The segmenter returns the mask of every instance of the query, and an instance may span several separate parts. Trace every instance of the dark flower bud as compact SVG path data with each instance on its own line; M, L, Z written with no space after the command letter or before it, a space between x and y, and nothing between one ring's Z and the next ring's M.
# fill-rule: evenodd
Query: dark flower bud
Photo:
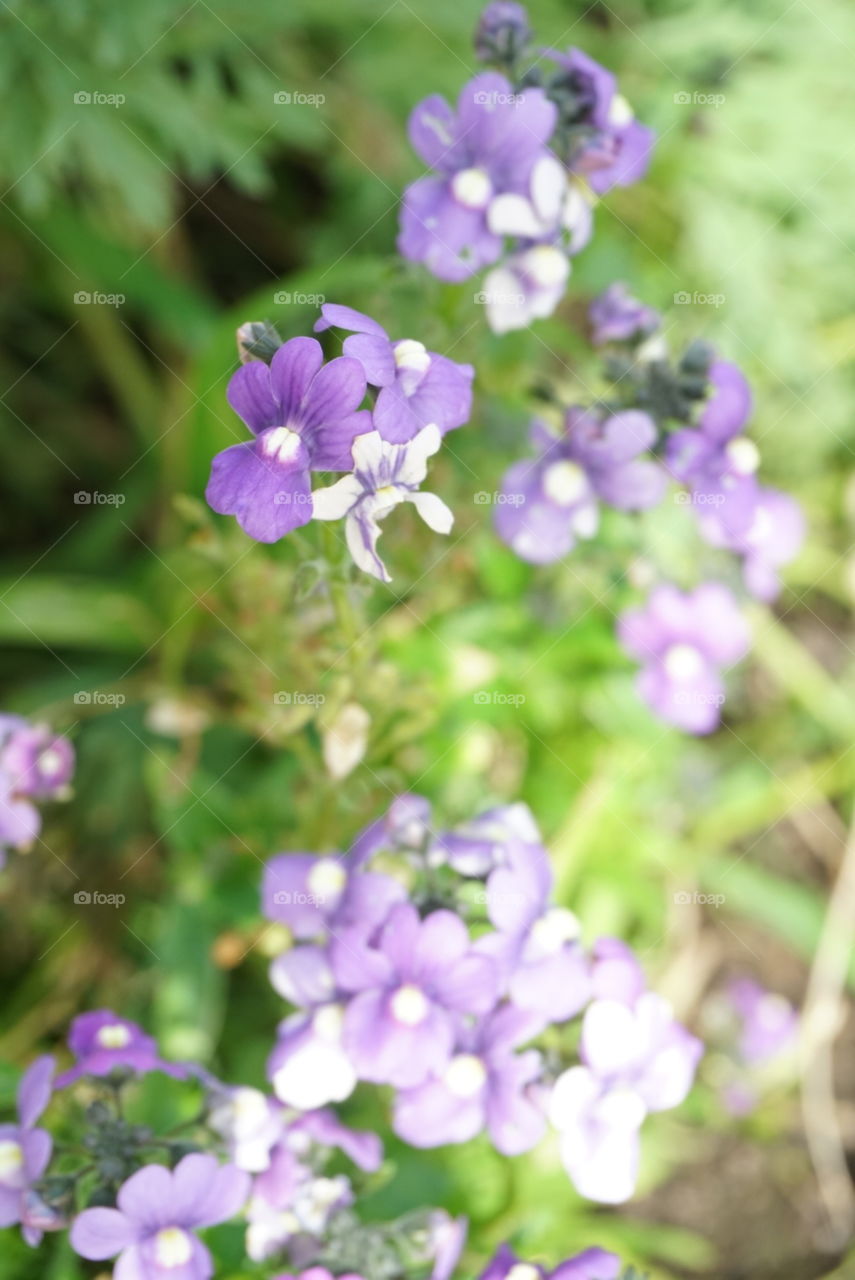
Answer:
M269 364L276 352L283 343L273 325L263 322L248 322L241 325L236 332L237 349L241 363L248 363L255 360L260 360Z
M526 47L531 35L527 12L523 6L510 0L494 0L482 13L475 35L474 45L477 58L481 61L509 66L513 64Z

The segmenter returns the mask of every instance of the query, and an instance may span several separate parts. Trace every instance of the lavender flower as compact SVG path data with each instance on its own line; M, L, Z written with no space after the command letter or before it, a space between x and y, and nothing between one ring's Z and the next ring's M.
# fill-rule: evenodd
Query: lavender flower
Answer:
M383 328L371 318L346 306L326 304L321 307L322 317L315 325L316 333L335 325L353 332L343 343L344 355L359 360L369 385L380 388L373 412L373 422L383 439L393 443L403 443L412 439L425 427L433 422L443 434L466 423L471 413L473 368L427 350L421 342L408 339L393 342Z
M390 444L376 431L358 437L353 446L354 472L327 488L316 490L313 496L313 515L318 520L334 520L346 517L345 531L348 548L358 568L387 583L391 578L377 551L377 542L381 533L380 522L398 505L404 502L412 503L425 523L436 532L448 534L453 524L453 514L438 495L420 492L418 486L427 475L427 459L438 451L441 440L439 428L432 424L425 427L406 444Z
M506 862L509 848L519 842L535 846L541 846L541 836L531 810L523 802L491 809L459 827L442 833L431 849L431 859L433 863L446 862L459 874L469 877L482 877Z
M312 518L310 472L318 470L347 471L352 467L351 446L356 436L371 429L370 413L358 410L366 392L365 375L359 362L343 356L324 365L322 348L314 338L296 337L280 346L269 365L256 359L240 367L231 378L227 393L230 404L254 434L254 440L229 447L215 457L205 498L215 511L236 516L243 531L260 542L273 542Z
M229 1165L219 1165L213 1156L192 1153L184 1157L172 1171L161 1165L148 1165L132 1175L118 1191L118 1208L94 1208L83 1210L71 1227L71 1245L81 1257L100 1261L119 1255L114 1275L139 1280L162 1280L180 1276L182 1280L207 1280L215 1273L210 1253L194 1233L196 1229L215 1225L234 1216L243 1206L249 1191L249 1175Z
M267 1072L277 1096L282 1102L299 1110L312 1110L324 1107L329 1103L342 1101L351 1094L358 1081L358 1072L344 1042L344 1007L341 1002L331 1001L308 1013L300 1013L284 1020L278 1029L277 1043L268 1061Z
M384 921L392 905L405 897L403 885L386 875L360 870L351 870L339 857L329 856L319 858L308 854L282 854L270 860L265 866L262 887L263 911L270 919L286 925L297 938L325 937L339 929L360 926L368 932Z
M549 96L559 107L559 135L566 139L566 160L571 170L584 175L594 191L601 195L616 185L630 185L641 178L647 169L655 137L653 131L637 122L629 105L618 93L614 76L605 68L578 49L572 48L566 54L550 48L543 54L557 69L549 83Z
M396 1100L393 1126L397 1134L416 1148L466 1142L486 1128L496 1149L505 1155L515 1155L530 1149L541 1139L545 1126L544 1115L526 1088L540 1077L541 1056L535 1049L517 1055L516 1048L542 1029L542 1022L510 1006L505 1006L471 1029L463 1030L454 1054L443 1071L417 1087L399 1092Z
M41 816L32 801L62 798L66 795L74 768L74 749L66 738L56 735L45 725L32 725L22 717L7 714L0 716L0 867L3 863L5 848L24 849L36 839L41 828Z
M749 645L748 627L731 593L720 584L706 583L686 595L667 583L653 589L644 607L627 611L619 620L618 635L625 650L643 664L636 683L641 697L660 718L694 734L707 734L717 726L725 695L719 669L740 661Z
M610 285L590 304L589 313L592 341L596 346L614 342L628 342L648 336L658 328L661 322L660 314L632 297L623 283L615 282Z
M730 983L728 993L731 1004L741 1023L739 1054L744 1063L752 1065L768 1061L790 1050L794 1046L798 1022L798 1013L785 997L767 990L751 979L743 978Z
M482 12L475 34L474 45L476 56L480 61L512 64L525 48L531 35L526 8L512 0L493 0Z
M622 1269L618 1256L598 1248L591 1248L558 1265L553 1271L530 1263L521 1263L508 1245L503 1244L477 1280L617 1280Z
M412 793L404 793L393 800L386 814L361 831L355 840L348 856L350 863L355 866L363 864L381 850L396 853L421 853L426 846L430 834L431 804L426 798Z
M144 1033L138 1025L117 1015L110 1010L99 1010L83 1014L73 1020L69 1035L69 1047L77 1060L76 1064L57 1078L56 1088L64 1088L86 1075L106 1076L116 1067L126 1068L140 1074L157 1070L179 1079L187 1077L188 1067L179 1064L167 1062L160 1058L155 1040Z
M208 1125L225 1140L229 1161L238 1168L251 1173L262 1171L269 1166L272 1151L282 1136L284 1122L282 1109L258 1089L242 1086L221 1086L212 1088L209 1099Z
M746 588L754 597L765 602L774 601L781 589L779 570L793 559L801 548L805 534L805 521L803 512L797 501L789 495L774 489L758 487L753 495L753 509L750 523L745 529L735 532L721 519L715 509L698 509L699 530L706 541L715 547L725 547L743 556L743 576Z
M51 1157L52 1140L48 1131L34 1127L50 1101L54 1059L45 1055L33 1062L21 1079L17 1095L17 1124L0 1124L0 1227L7 1227L21 1222L23 1237L29 1245L36 1246L41 1241L42 1231L30 1216L30 1199L32 1187L44 1174Z
M423 263L435 276L448 281L461 281L499 258L502 239L488 228L486 213L493 197L508 192L525 193L533 166L544 153L557 118L556 110L539 88L516 93L507 78L488 71L467 82L459 96L456 113L441 95L432 95L415 108L408 123L411 143L433 174L415 181L404 194L398 250L410 260Z
M687 1095L704 1046L673 1020L669 1004L653 993L644 993L632 1007L618 1001L601 1000L591 1003L583 1021L581 1053L584 1064L565 1071L556 1081L550 1102L550 1119L561 1135L561 1158L577 1190L587 1198L606 1203L620 1203L633 1195L639 1160L639 1130L647 1113L676 1107Z
M619 938L601 937L595 943L591 951L590 968L591 991L594 999L609 999L632 1005L646 989L645 975L637 958L631 948Z
M495 523L500 536L522 558L535 563L549 563L561 558L573 548L577 537L591 537L598 526L598 500L623 510L639 510L655 505L663 495L667 479L658 463L638 456L655 444L657 432L648 414L633 409L603 418L591 411L576 407L567 410L563 435L556 437L541 421L532 425L532 442L540 453L534 462L522 461L513 465L506 474L502 488L503 501L498 505Z
M498 977L490 960L472 951L466 925L451 911L439 910L421 920L412 904L395 905L373 946L369 946L358 931L342 932L332 945L332 964L340 988L353 994L344 1015L344 1045L361 1079L409 1088L444 1070L454 1051L456 1016L465 1013L484 1015L495 1005Z
M505 864L492 872L487 883L487 912L497 932L483 936L476 945L478 950L491 957L498 966L511 1001L519 1009L540 1016L543 1025L551 1021L564 1021L579 1012L591 995L588 967L579 942L579 923L568 909L551 905L553 877L547 851L540 845L512 842L505 852Z

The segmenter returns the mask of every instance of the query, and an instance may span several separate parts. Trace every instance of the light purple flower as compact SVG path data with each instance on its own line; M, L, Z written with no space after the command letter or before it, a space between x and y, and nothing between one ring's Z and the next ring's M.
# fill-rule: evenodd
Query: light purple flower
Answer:
M331 950L333 967L339 987L353 994L344 1016L344 1045L361 1079L409 1088L444 1070L453 1053L457 1014L488 1014L497 999L497 975L492 961L472 951L467 928L452 911L438 910L421 921L415 908L407 903L394 906L373 947L358 932L350 931L333 940Z
M50 1101L54 1066L54 1059L44 1055L33 1062L21 1079L17 1095L18 1124L0 1124L0 1228L21 1223L24 1238L29 1245L36 1246L42 1238L42 1231L31 1218L29 1210L31 1188L44 1175L51 1157L52 1140L48 1131L34 1127Z
M417 106L410 117L409 134L412 145L433 174L413 182L404 195L398 249L405 257L424 264L435 276L448 281L460 281L499 258L503 240L488 228L486 212L493 197L508 192L525 193L534 163L543 155L557 118L556 109L539 88L516 93L508 80L497 73L485 72L467 83L460 93L456 112L441 95L432 95Z
M644 993L632 1007L615 1000L597 1000L590 1005L583 1020L581 1054L583 1064L566 1070L556 1081L550 1101L550 1119L561 1136L561 1158L577 1190L587 1198L606 1203L621 1203L634 1192L639 1160L639 1130L648 1112L674 1108L687 1096L703 1047L700 1042L674 1020L668 1003L653 993Z
M495 807L452 830L443 832L431 848L431 862L436 863L447 863L459 874L469 877L483 877L505 862L510 847L519 842L541 846L541 836L531 810L523 803Z
M188 1076L188 1068L180 1064L168 1062L160 1058L155 1040L144 1033L138 1025L117 1015L110 1010L97 1010L80 1015L72 1021L69 1037L69 1047L77 1060L76 1064L57 1078L56 1088L64 1088L86 1075L106 1076L116 1067L128 1068L140 1074L156 1070L180 1079Z
M30 725L26 723L21 727L13 730L5 740L0 751L0 769L9 779L11 789L16 795L42 799L53 798L66 788L73 774L75 757L72 745L66 738L53 734L47 725Z
M613 1000L632 1005L646 989L646 978L637 957L630 947L620 939L609 937L599 937L591 949L590 966L591 992L593 998Z
M119 1190L116 1208L93 1208L82 1211L71 1227L71 1245L81 1257L101 1261L120 1255L113 1274L121 1280L207 1280L215 1272L210 1254L194 1233L196 1229L216 1225L234 1216L245 1205L250 1185L248 1174L229 1165L220 1165L211 1155L191 1154L184 1157L172 1171L161 1165L148 1165L132 1175Z
M598 525L598 500L628 511L654 506L663 495L667 478L657 462L639 457L656 442L656 426L648 414L633 409L602 418L588 410L572 407L566 414L564 432L557 438L542 422L533 423L531 440L540 453L534 462L520 461L509 468L502 485L503 501L497 506L496 525L499 535L522 558L535 563L549 563L561 558L573 548L577 537L592 537Z
M767 1061L790 1050L794 1046L798 1022L798 1013L785 997L767 990L751 979L743 978L731 982L728 989L730 1001L741 1022L739 1053L745 1063L751 1065Z
M566 159L571 170L584 175L595 192L602 195L616 185L625 186L638 181L647 170L655 138L653 131L638 122L625 98L618 94L615 78L608 70L577 48L571 48L566 54L550 48L543 53L558 69L549 86L550 96L559 104L562 125L570 136L570 149Z
M429 1215L426 1256L433 1264L430 1280L451 1280L463 1251L468 1233L468 1220L464 1217L453 1218L443 1210L436 1210Z
M660 314L631 296L623 283L617 282L611 284L591 302L589 309L592 342L596 345L628 341L647 336L656 330L661 322Z
M251 1173L263 1171L269 1166L272 1152L282 1135L284 1126L283 1109L260 1090L245 1086L220 1086L212 1088L208 1101L209 1109L207 1119L208 1125L225 1140L228 1160L239 1168Z
M384 921L392 905L406 896L404 888L399 882L384 874L353 869L339 856L317 857L311 854L291 853L274 857L265 865L262 886L263 913L270 919L286 925L298 939L326 938L330 933L344 928L363 927L368 932Z
M749 647L748 627L731 593L720 584L706 583L686 594L667 583L653 589L644 607L627 611L619 620L618 634L625 651L643 664L636 683L641 697L660 718L696 735L709 733L717 726L725 695L720 670L740 661Z
M369 385L380 388L373 411L374 426L387 442L402 443L411 440L426 426L434 423L442 434L467 422L471 412L474 369L427 350L421 342L410 339L392 341L384 329L373 319L351 308L335 304L323 304L322 317L315 325L316 333L333 326L353 331L343 344L344 355L360 361Z
M344 1043L344 1007L340 1001L330 1001L309 1012L296 1014L284 1020L278 1028L277 1042L267 1062L267 1073L278 1098L287 1105L302 1111L316 1110L334 1102L341 1102L351 1094L358 1081L357 1069Z
M524 6L511 0L493 0L482 12L475 34L474 46L477 59L486 62L512 62L524 49L531 35L527 12Z
M399 1092L395 1104L393 1126L397 1134L416 1148L466 1142L486 1128L496 1149L505 1155L515 1155L530 1149L541 1139L545 1126L544 1114L527 1089L540 1076L541 1056L535 1049L516 1054L515 1050L542 1029L542 1022L508 1005L493 1012L489 1017L461 1034L456 1051L442 1072L414 1088Z
M335 1280L331 1272L323 1267L313 1267L301 1272L298 1276L293 1273L282 1273L273 1278L273 1280ZM364 1278L356 1273L349 1272L340 1274L337 1280L364 1280Z
M254 434L254 440L226 448L214 458L205 498L217 513L234 515L245 532L260 542L273 542L312 518L310 471L347 471L352 467L351 446L356 436L371 429L370 413L358 409L366 390L365 374L359 362L343 356L324 364L321 346L314 338L296 337L280 346L269 365L255 359L234 372L227 393L230 404Z
M313 495L313 515L318 520L335 520L346 517L345 530L347 544L354 561L360 569L387 583L391 578L377 551L377 542L381 532L380 523L395 507L404 502L412 503L423 520L435 532L448 534L453 524L453 513L437 495L418 491L427 473L427 459L439 450L441 438L438 426L428 425L406 444L390 444L376 431L361 435L353 444L354 472L329 487L316 490Z
M775 489L758 487L754 496L752 519L747 528L737 532L727 528L714 509L699 509L697 513L701 534L712 546L725 547L743 556L743 576L746 588L754 597L765 602L774 601L781 589L779 570L798 554L805 537L805 518L801 507L793 497Z
M491 873L487 882L487 911L496 933L484 935L476 944L477 949L494 959L499 968L509 998L517 1008L539 1016L543 1023L564 1021L579 1012L591 995L588 965L579 941L580 928L577 918L566 908L550 905L554 879L546 850L540 845L512 841L505 852L505 863Z
M477 1280L617 1280L622 1269L618 1256L598 1248L591 1248L560 1264L554 1270L520 1261L508 1245L503 1244Z
M363 829L356 838L348 854L348 862L354 866L362 865L380 851L395 853L419 854L424 852L430 836L431 806L427 798L411 793L403 793L392 801L386 814Z

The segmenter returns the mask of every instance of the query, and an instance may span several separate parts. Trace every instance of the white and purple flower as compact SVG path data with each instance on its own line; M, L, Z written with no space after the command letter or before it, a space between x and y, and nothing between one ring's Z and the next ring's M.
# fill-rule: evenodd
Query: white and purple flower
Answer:
M35 1126L51 1099L54 1059L45 1055L33 1062L20 1081L17 1097L18 1123L0 1125L0 1227L8 1227L20 1223L25 1241L34 1247L40 1243L42 1236L41 1225L30 1215L30 1201L33 1187L44 1174L50 1160L53 1145L50 1133Z
M74 1019L69 1032L69 1046L78 1062L57 1078L56 1088L64 1088L86 1075L106 1076L115 1068L125 1068L139 1074L157 1070L180 1079L188 1077L189 1069L184 1065L163 1060L159 1054L156 1041L133 1022L116 1015L111 1009L86 1012Z

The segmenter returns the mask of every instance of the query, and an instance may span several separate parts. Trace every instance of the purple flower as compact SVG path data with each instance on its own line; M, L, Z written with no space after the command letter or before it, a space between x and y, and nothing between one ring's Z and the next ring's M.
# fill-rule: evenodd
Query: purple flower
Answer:
M405 897L404 886L387 875L352 869L338 856L315 857L309 854L282 854L270 860L265 866L262 885L263 911L268 918L286 925L297 938L325 938L332 932L343 928L362 927L368 932L384 921L392 905Z
M428 425L435 424L443 434L466 423L471 412L474 369L427 350L421 342L408 339L393 342L383 328L371 318L346 306L326 304L321 307L322 317L315 325L316 332L335 326L353 331L343 344L344 355L360 361L369 385L380 388L373 412L374 425L384 439L393 443L409 441Z
M361 1079L408 1088L422 1083L429 1075L443 1072L454 1050L456 1014L487 1014L496 1001L497 975L491 960L472 951L466 926L452 911L438 910L421 921L415 908L407 903L394 906L373 947L356 931L341 934L331 945L332 965L340 988L353 994L344 1016L344 1045Z
M660 718L694 734L710 733L718 724L725 695L719 669L738 663L749 647L748 627L731 593L719 584L705 583L686 595L667 583L653 589L644 607L627 611L619 621L618 634L625 651L643 664L636 683L641 697Z
M461 1035L456 1050L442 1072L413 1088L400 1092L396 1099L393 1126L397 1134L416 1148L466 1142L486 1128L496 1149L505 1155L517 1155L538 1143L546 1125L543 1114L526 1090L540 1076L541 1056L535 1049L519 1054L514 1050L542 1029L542 1022L507 1005Z
M790 1050L794 1045L798 1021L798 1013L785 997L768 991L751 979L743 978L731 982L728 989L730 1001L741 1022L739 1053L745 1063L751 1065L769 1060Z
M229 447L215 457L205 498L215 511L236 516L242 529L258 541L273 542L312 518L310 472L315 470L348 471L352 466L351 447L356 436L371 429L370 413L358 410L366 392L365 375L359 362L343 356L324 365L322 348L314 338L296 337L280 346L269 365L257 360L241 366L233 375L227 391L229 402L254 434L254 440Z
M83 1014L73 1020L69 1035L69 1046L77 1061L75 1065L57 1078L56 1087L64 1088L86 1075L106 1076L116 1067L123 1067L142 1074L156 1069L181 1080L188 1075L188 1067L162 1060L159 1056L156 1041L144 1033L138 1025L106 1009Z
M550 1102L550 1119L561 1135L561 1158L578 1192L587 1198L606 1203L621 1203L632 1195L637 1177L640 1127L648 1112L669 1109L682 1102L689 1090L704 1046L673 1020L669 1004L653 993L643 993L632 1007L615 1000L597 1000L590 1005L583 1020L581 1055L584 1064L565 1071L556 1081Z
M31 725L24 723L22 727L13 730L5 740L0 751L0 769L8 778L12 792L19 796L27 796L37 799L48 799L56 796L66 788L73 774L75 757L72 745L66 738L53 734L46 725Z
M463 1251L468 1233L468 1220L464 1217L452 1218L443 1210L436 1210L429 1215L427 1232L428 1236L426 1254L433 1266L429 1280L451 1280Z
M522 461L511 466L502 483L503 502L497 507L496 526L500 536L522 558L535 563L550 563L568 554L578 537L591 537L598 526L598 499L625 511L650 507L660 500L666 485L665 474L656 462L638 457L656 442L656 427L648 414L633 409L603 418L579 407L567 410L563 435L556 437L542 422L533 423L531 440L540 452L535 462Z
M219 1086L212 1089L209 1098L208 1125L225 1140L229 1161L247 1172L260 1172L269 1166L272 1151L281 1138L284 1123L282 1108L257 1089L244 1086Z
M120 1255L113 1275L132 1280L206 1280L214 1274L213 1262L207 1249L198 1239L193 1231L226 1221L241 1209L249 1193L249 1175L229 1165L221 1165L211 1155L191 1154L184 1157L172 1171L161 1165L148 1165L132 1175L119 1190L116 1208L93 1208L82 1211L71 1227L71 1245L81 1257L100 1261Z
M411 793L403 793L392 801L386 814L372 823L358 834L348 855L349 862L355 866L362 865L380 851L399 853L423 853L430 835L431 805L427 798Z
M511 845L521 842L537 846L541 845L541 836L531 810L523 802L491 809L453 830L442 833L431 849L432 860L446 862L459 874L470 877L483 877L505 862Z
M330 487L316 490L313 496L313 515L318 520L334 520L346 517L345 531L348 548L358 568L385 582L392 580L377 550L381 522L398 504L411 502L423 520L434 532L449 533L453 523L453 514L436 494L419 492L418 486L427 475L427 459L439 450L441 439L438 427L430 424L405 444L390 444L376 431L360 436L353 444L353 474L344 477Z
M335 1280L331 1272L323 1267L313 1267L301 1272L299 1276L292 1273L282 1273L273 1278L273 1280ZM349 1272L340 1274L337 1280L364 1280L364 1278L356 1273Z
M600 937L591 950L590 971L592 998L613 1000L632 1005L646 989L646 979L638 959L630 947L620 939L609 937Z
M499 1248L486 1269L480 1275L479 1280L616 1280L622 1270L618 1256L598 1248L589 1249L560 1264L553 1271L540 1266L520 1262L508 1245L504 1244Z
M300 1008L313 1008L329 1003L337 997L336 986L327 950L324 946L310 944L287 948L272 961L269 974L274 989L285 999Z
M507 848L504 865L492 871L487 882L487 912L497 932L485 935L476 944L479 951L492 957L498 965L511 1001L517 1008L540 1016L542 1023L564 1021L579 1012L591 995L587 963L579 943L579 923L568 909L550 905L553 877L548 855L542 846L513 841Z
M486 211L493 197L508 192L525 192L533 165L543 155L557 118L556 109L539 88L516 93L507 79L497 73L483 72L465 85L459 96L456 113L441 95L432 95L415 108L408 123L411 143L433 174L415 181L404 194L398 249L407 259L423 263L439 279L459 282L498 259L503 241L487 225Z
M569 138L567 161L570 169L584 175L595 192L602 195L616 185L630 185L640 179L647 170L655 138L653 131L637 122L627 101L617 93L615 78L609 71L579 49L572 48L566 53L551 49L544 51L544 56L557 66L557 73L550 83L549 94L559 105L561 122Z
M285 1141L298 1153L305 1150L306 1141L323 1148L338 1148L364 1172L377 1172L383 1160L383 1146L379 1137L372 1132L354 1130L342 1124L335 1112L329 1109L321 1109L302 1114L291 1122L286 1130Z
M474 45L476 56L481 62L512 62L524 49L531 35L527 12L524 6L511 0L493 0L482 12L475 34Z
M34 1061L22 1077L17 1094L18 1123L0 1125L0 1228L21 1223L24 1238L29 1245L36 1246L42 1238L42 1231L29 1213L31 1189L45 1173L52 1153L52 1140L48 1131L34 1127L50 1101L52 1089L51 1082L55 1065L52 1057L44 1056Z
M702 536L713 546L725 547L743 556L743 576L746 588L754 597L769 603L780 593L781 583L778 571L796 556L804 540L805 522L803 511L797 501L789 495L774 489L758 487L754 495L752 518L748 527L738 532L729 529L714 509L698 510L698 521Z
M331 1001L310 1012L295 1014L279 1025L277 1042L268 1060L267 1073L278 1098L287 1105L302 1111L318 1110L329 1103L343 1101L355 1088L358 1078L356 1067L344 1043L344 1009L341 1002Z
M647 336L656 330L661 322L660 314L631 296L622 282L615 282L590 303L589 314L592 341L596 345L603 345L608 343L630 341Z

